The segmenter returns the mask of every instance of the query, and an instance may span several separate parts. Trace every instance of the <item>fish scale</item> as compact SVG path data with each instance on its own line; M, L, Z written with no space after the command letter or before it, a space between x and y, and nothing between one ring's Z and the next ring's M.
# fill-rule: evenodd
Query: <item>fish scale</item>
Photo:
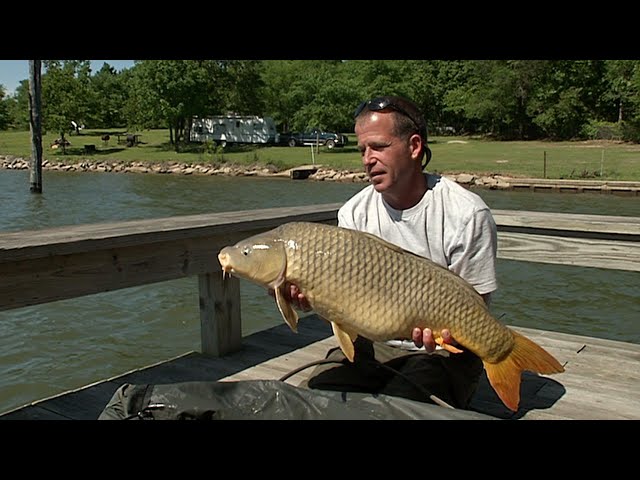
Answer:
M399 338L410 338L413 327L428 327L437 332L447 327L457 341L488 360L498 360L512 347L512 333L493 318L479 295L469 286L461 283L455 274L424 258L388 245L382 241L356 231L324 225L292 222L277 228L274 233L283 239L295 239L295 242L284 242L287 259L286 278L304 292L319 315L355 329L364 337L377 341ZM482 343L473 340L477 337L483 337Z

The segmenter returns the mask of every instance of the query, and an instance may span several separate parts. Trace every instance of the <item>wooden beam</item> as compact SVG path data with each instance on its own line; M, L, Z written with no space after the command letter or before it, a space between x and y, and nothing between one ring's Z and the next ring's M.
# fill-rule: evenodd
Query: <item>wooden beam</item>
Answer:
M219 357L240 350L242 341L242 332L240 312L241 308L240 283L236 277L228 277L223 280L221 272L217 274L199 274L199 294L201 329L201 350L203 354Z
M503 232L510 232L553 235L557 236L632 241L640 242L640 217L558 213L531 211L496 210L491 210L499 230Z
M23 259L72 254L99 250L157 243L178 241L187 238L217 237L237 233L246 233L264 231L286 222L305 221L336 223L338 209L341 204L328 204L293 207L287 207L162 218L110 223L90 224L60 227L38 230L0 233L0 263L7 261L12 262Z
M631 242L577 238L569 238L547 235L532 235L520 233L498 232L498 258L534 262L613 269L632 271L640 271L640 242Z

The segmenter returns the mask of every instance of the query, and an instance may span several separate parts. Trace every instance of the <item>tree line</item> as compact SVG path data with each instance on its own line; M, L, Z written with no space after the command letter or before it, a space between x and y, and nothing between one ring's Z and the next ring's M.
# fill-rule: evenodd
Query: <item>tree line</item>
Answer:
M91 71L89 60L45 60L42 64L42 128L65 135L74 130L72 122L92 129L123 128L129 131L163 127L169 130L169 142L177 149L187 141L192 117L232 113L273 117L281 132L315 127L342 132L353 132L353 111L362 100L380 95L402 95L413 99L425 113L430 134L475 134L502 140L609 138L640 142L640 60L238 60L138 60L132 67L118 72L106 62L98 72ZM0 130L29 128L28 82L25 78L12 96L6 95L5 88L0 84Z

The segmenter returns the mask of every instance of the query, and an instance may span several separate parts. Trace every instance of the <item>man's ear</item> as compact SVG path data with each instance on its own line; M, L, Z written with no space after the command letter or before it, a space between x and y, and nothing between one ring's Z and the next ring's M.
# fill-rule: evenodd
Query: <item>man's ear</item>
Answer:
M412 158L415 160L421 160L421 150L423 143L422 139L419 134L416 133L411 136L409 140Z

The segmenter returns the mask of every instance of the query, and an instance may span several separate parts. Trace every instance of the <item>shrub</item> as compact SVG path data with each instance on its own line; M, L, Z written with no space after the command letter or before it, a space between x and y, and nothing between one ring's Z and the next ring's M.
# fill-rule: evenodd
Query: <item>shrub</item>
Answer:
M595 140L620 140L623 138L622 127L619 123L598 121L591 121L584 125L581 132L584 137Z

